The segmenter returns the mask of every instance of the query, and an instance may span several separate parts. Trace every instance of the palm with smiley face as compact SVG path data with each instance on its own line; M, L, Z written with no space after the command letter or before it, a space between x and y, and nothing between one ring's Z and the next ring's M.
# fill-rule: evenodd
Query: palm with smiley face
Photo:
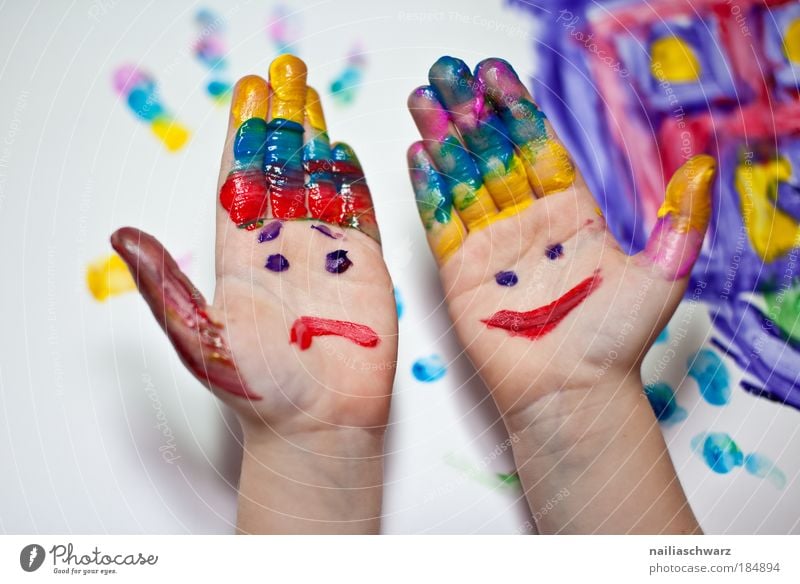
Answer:
M216 265L217 283L213 303L208 305L156 239L135 229L125 227L114 234L111 241L133 273L140 291L191 373L238 413L245 426L267 425L277 434L346 428L382 431L387 421L397 344L397 319L391 282L382 255L370 194L357 158L347 144L329 144L318 94L306 85L306 68L301 60L286 54L272 62L269 81L253 76L242 78L234 89L227 142L222 164L217 211Z
M409 167L421 217L438 263L448 306L460 341L488 386L503 416L524 411L544 397L572 389L589 389L603 383L618 384L637 373L647 349L674 312L686 288L687 277L700 249L710 214L710 186L715 167L713 159L701 155L690 160L674 174L647 249L635 256L625 254L608 230L597 205L562 144L509 64L499 59L486 59L472 73L460 59L442 57L430 68L429 85L418 88L409 98L409 108L423 139L409 148Z

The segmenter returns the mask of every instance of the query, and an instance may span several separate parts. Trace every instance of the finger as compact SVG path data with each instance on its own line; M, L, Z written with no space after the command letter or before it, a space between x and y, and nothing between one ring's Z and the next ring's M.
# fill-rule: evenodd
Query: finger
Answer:
M701 250L704 237L710 219L712 207L711 196L711 187L716 168L716 162L713 157L706 155L699 155L692 158L679 168L672 177L667 186L665 200L658 213L658 220L644 250L636 256L639 261L654 266L667 280L676 280L688 276Z
M182 361L195 377L210 388L225 391L236 396L259 401L262 397L250 391L238 371L225 338L223 325L212 320L209 316L205 299L182 272L174 260L157 239L135 228L126 227L116 231L111 238L112 246L126 263L142 296L149 306L159 324L166 333Z
M234 89L231 105L227 138L220 171L220 180L225 180L219 189L220 204L237 226L248 229L254 229L261 224L268 211L268 192L263 170L267 128L265 119L269 102L270 88L266 81L256 76L247 76L239 80Z
M270 107L270 118L267 125L267 144L264 168L269 192L271 216L281 219L293 219L307 216L302 158L304 112L307 88L306 83L307 72L305 62L292 55L282 55L272 61L269 69L270 83L273 92Z
M518 205L526 206L531 203L532 193L522 161L516 152L497 113L486 99L482 89L475 81L471 72L464 62L456 58L445 56L436 61L429 71L429 80L475 159L490 194L500 209L512 208Z
M443 178L437 170L433 161L421 142L415 142L408 150L408 167L420 217L425 228L429 244L438 262L442 264L460 247L465 236L466 230L460 218L454 212L451 192Z
M473 159L460 140L447 112L430 86L418 87L408 98L408 107L423 139L424 146L444 179L446 188L463 223L471 230L476 230L490 223L490 218L498 213L498 208L483 183L483 179Z
M311 217L332 223L338 223L342 215L342 205L343 199L338 196L333 177L332 154L323 111L318 93L314 89L309 87L307 91L304 128L305 134L305 143L303 149L303 164L306 175L306 196Z
M341 215L337 223L344 226L358 229L380 243L380 236L374 210L371 194L366 182L362 167L352 148L344 143L335 143L331 151L334 181L337 186L337 194L342 200L342 208Z
M529 182L538 196L543 196L564 190L574 183L576 176L576 168L563 144L559 141L553 129L510 64L501 59L493 58L482 61L476 68L475 78L498 113L505 127L507 135L518 150L528 177Z

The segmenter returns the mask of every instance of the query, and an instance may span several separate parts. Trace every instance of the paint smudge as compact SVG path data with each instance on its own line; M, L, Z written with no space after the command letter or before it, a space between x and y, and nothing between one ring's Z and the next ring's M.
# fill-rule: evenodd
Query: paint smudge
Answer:
M667 328L664 328L659 334L657 338L655 339L654 344L658 344L665 343L669 338L669 334Z
M304 316L295 320L290 330L290 344L297 344L301 350L306 350L311 346L313 337L318 336L340 336L360 346L371 348L377 346L380 339L373 329L365 325L350 322L313 317Z
M551 260L555 260L563 256L564 252L563 245L559 243L549 246L548 246L545 251L546 256Z
M195 16L195 20L199 36L194 45L193 50L196 57L208 70L209 78L206 87L208 95L218 104L226 103L230 98L232 85L227 77L228 64L226 58L227 49L223 33L224 21L220 16L207 9L200 9Z
M264 243L268 241L272 241L278 237L281 231L283 226L283 222L279 220L275 220L266 225L259 233L258 238L258 243Z
M447 367L445 362L441 356L435 354L418 359L412 366L412 373L417 380L428 383L441 379L447 373Z
M185 145L189 137L189 132L187 128L175 120L163 104L157 91L157 86L153 77L132 65L122 65L115 70L113 76L113 83L116 90L126 101L133 114L140 120L148 124L152 132L164 145L170 152L178 151Z
M687 362L688 370L688 375L696 381L701 395L707 402L713 405L725 405L730 402L731 392L727 368L721 358L710 349L704 348L689 357Z
M336 274L341 274L347 271L353 264L351 260L347 256L348 251L339 249L329 253L326 255L325 268L329 273Z
M591 276L587 278L549 304L526 312L503 310L497 312L489 318L481 321L489 328L499 328L507 331L510 335L524 337L530 340L535 340L545 335L551 331L589 296L603 282L598 270Z
M110 254L89 264L86 270L86 284L91 294L95 300L102 302L111 297L130 292L136 289L136 285L127 266L120 256L116 254Z
M342 233L336 233L332 232L330 228L326 225L321 224L319 225L311 225L311 228L321 233L327 237L333 239L340 239L344 237Z
M393 289L397 315L399 320L403 317L405 310L405 305L399 288L395 286Z
M291 53L298 54L298 49L296 45L297 41L300 37L300 31L302 22L298 12L292 12L288 6L280 4L273 9L265 29L266 34L268 39L272 44L278 54Z
M644 391L647 398L659 422L672 423L677 423L686 419L687 415L687 411L678 405L675 396L673 389L666 383L661 382L645 386Z
M786 476L769 457L759 453L753 453L745 455L732 438L727 433L702 433L691 439L691 446L694 452L700 455L709 467L715 472L722 474L726 474L738 467L744 467L749 474L759 478L765 478L774 486L779 489L783 489L786 483Z
M290 265L287 258L280 254L275 254L268 256L268 257L264 266L271 271L276 272L282 272L289 269Z
M356 44L349 52L346 62L345 67L330 84L330 91L335 100L342 105L348 105L353 103L356 97L362 83L367 64L367 57L360 44Z
M499 472L493 472L485 468L486 462L479 465L473 464L466 459L456 455L455 453L450 452L444 455L444 460L447 465L461 472L467 477L491 489L512 490L517 490L521 488L521 484L517 471L507 473Z
M501 286L512 287L516 285L519 281L518 277L515 272L511 271L502 271L495 274L495 280L497 284Z

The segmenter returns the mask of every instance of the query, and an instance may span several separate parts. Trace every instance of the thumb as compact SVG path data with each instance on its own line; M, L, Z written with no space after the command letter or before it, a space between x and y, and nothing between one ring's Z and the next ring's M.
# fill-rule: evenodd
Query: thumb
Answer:
M688 276L701 250L705 234L710 220L712 205L712 195L711 188L716 169L716 162L713 157L704 154L692 157L675 172L667 185L665 200L658 212L658 219L643 251L637 255L637 260L643 264L649 264L667 280L678 280Z
M211 389L219 389L244 398L259 400L261 396L251 393L238 371L224 336L224 326L212 320L207 311L207 304L203 296L180 269L175 261L159 241L152 236L132 227L123 227L111 235L111 244L128 266L140 293L151 309L156 319L168 337L182 361L195 377Z

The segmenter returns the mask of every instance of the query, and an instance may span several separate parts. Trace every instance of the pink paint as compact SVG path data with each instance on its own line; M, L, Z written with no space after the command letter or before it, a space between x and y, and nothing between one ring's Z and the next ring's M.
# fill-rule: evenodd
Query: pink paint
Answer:
M584 280L557 299L549 304L526 312L503 310L497 312L489 318L481 321L486 324L488 328L499 328L507 331L513 336L520 336L533 340L537 340L551 331L571 312L578 306L598 287L602 280L598 269L592 275Z
M296 343L301 350L307 350L311 345L313 337L330 335L343 337L358 345L365 347L375 347L379 342L379 338L375 331L368 326L350 322L313 317L303 316L294 321L290 333L290 343Z

